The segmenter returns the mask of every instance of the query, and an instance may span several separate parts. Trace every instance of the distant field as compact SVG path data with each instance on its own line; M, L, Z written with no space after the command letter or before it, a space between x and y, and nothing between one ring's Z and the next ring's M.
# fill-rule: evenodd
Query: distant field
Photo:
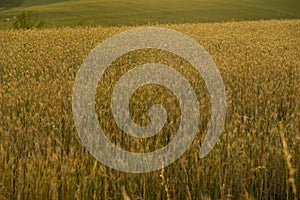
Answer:
M169 115L165 128L157 136L146 139L136 139L121 132L114 122L111 112L110 104L112 89L120 76L137 64L150 63L161 63L173 67L186 77L195 89L199 104L201 120L196 139L189 150L178 160L163 170L142 174L128 174L109 168L97 161L84 147L74 127L71 99L75 76L83 61L92 49L105 39L115 34L133 27L103 27L20 30L0 30L0 199L160 199L164 200L173 199L252 199L288 199L297 200L300 194L300 33L300 20L269 21L160 25L186 34L198 41L212 56L218 67L223 78L227 97L227 113L224 131L214 149L203 159L198 159L199 146L207 131L207 125L210 119L209 97L201 76L183 59L166 51L142 50L128 53L117 59L104 74L104 79L99 85L95 99L98 119L108 138L119 147L134 152L150 152L162 147L170 142L177 130L179 109L176 99L168 90L154 86L145 87L134 94L130 103L133 118L140 124L147 123L147 108L156 103L164 103Z
M10 28L13 17L24 11L32 11L46 22L46 26L50 27L63 26L84 26L88 25L92 26L96 25L107 26L136 25L162 23L185 23L212 22L249 20L266 19L287 19L300 18L300 0L267 0L263 1L257 0L167 0L43 0L0 0L0 27L5 28Z

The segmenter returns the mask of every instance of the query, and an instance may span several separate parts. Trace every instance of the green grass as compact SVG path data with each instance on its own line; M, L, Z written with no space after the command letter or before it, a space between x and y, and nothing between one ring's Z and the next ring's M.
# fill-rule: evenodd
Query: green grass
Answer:
M13 3L7 4L7 0L1 0L0 7L0 27L5 28L11 27L11 20L4 21L8 18L13 19L13 17L24 11L32 11L38 15L38 17L45 21L48 27L66 26L97 25L106 26L137 25L163 23L183 23L233 21L267 19L283 19L300 18L300 1L296 0L268 0L264 1L252 0L158 0L67 0L16 0L13 2L19 2L20 6Z

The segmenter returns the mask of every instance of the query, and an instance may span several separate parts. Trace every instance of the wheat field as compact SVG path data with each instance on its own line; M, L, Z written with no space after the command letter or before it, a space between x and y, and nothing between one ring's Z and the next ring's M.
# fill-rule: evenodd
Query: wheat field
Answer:
M12 30L0 31L0 199L275 199L297 199L300 195L300 20L271 20L266 21L167 25L154 25L176 30L188 35L199 42L212 56L220 71L225 85L227 98L227 115L223 134L213 150L204 159L198 159L199 147L205 135L210 118L210 101L205 85L201 77L188 62L177 56L165 51L144 49L128 53L117 59L104 74L104 81L99 83L95 101L98 119L108 138L120 147L135 152L149 152L166 145L176 133L180 109L177 98L169 90L157 85L145 86L136 91L130 102L133 120L142 125L148 123L147 110L155 103L162 103L168 112L167 122L163 130L153 138L141 139L130 137L118 129L111 114L110 101L112 89L120 77L135 65L150 62L162 63L173 67L186 76L195 90L200 103L201 122L195 140L188 151L178 160L162 170L141 174L124 173L110 168L97 161L84 147L75 129L72 114L72 89L77 71L91 50L104 40L117 33L134 27L103 28L99 27L28 30Z

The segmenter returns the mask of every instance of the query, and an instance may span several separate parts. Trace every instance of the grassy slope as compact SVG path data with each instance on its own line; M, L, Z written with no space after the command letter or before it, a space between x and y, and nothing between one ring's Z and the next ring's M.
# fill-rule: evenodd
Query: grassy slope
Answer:
M128 25L134 25L152 23L177 23L218 21L241 20L272 19L277 18L300 18L300 3L296 0L290 0L286 1L280 0L268 0L264 1L252 0L231 0L227 1L223 0L152 0L76 0L49 0L45 1L39 0L24 0L21 5L13 8L0 10L0 18L8 18L26 10L30 10L36 13L45 20L48 26L75 25L100 25L105 26ZM8 25L2 22L3 27Z

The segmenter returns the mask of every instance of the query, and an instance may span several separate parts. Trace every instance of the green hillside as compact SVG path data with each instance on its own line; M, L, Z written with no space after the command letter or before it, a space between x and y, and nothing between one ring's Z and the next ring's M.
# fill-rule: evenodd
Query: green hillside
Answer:
M32 11L42 19L44 20L47 26L64 26L93 25L111 26L126 25L137 25L151 23L182 23L207 22L241 20L276 19L283 19L300 18L300 1L296 0L267 0L263 1L255 0L166 0L13 0L0 0L0 26L4 27L8 27L11 20L6 20L13 18L23 11Z

